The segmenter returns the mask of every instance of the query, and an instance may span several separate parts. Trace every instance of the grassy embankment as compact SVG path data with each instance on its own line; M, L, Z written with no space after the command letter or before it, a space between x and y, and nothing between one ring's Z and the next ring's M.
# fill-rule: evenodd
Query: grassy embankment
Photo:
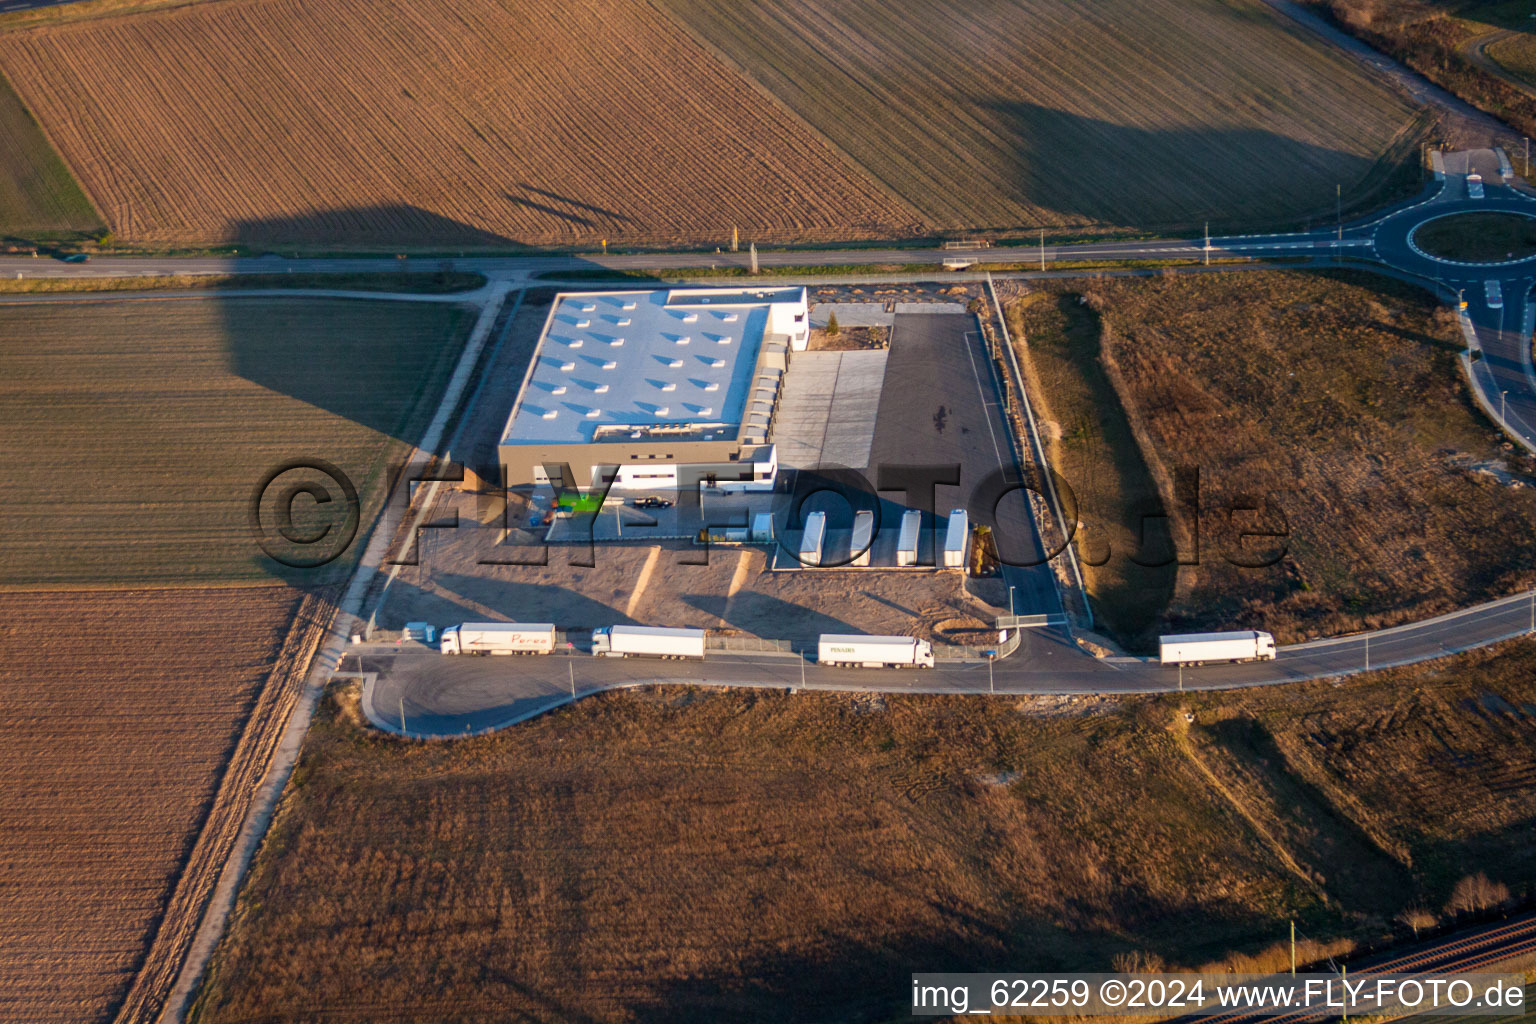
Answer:
M1473 39L1503 28L1519 31L1521 35L1490 47L1487 56L1519 78L1528 74L1532 42L1529 36L1531 5L1523 0L1439 0L1408 4L1379 0L1304 0L1337 25L1478 108L1509 124L1517 133L1536 134L1536 92L1512 85L1479 66L1464 49Z
M1417 907L1442 920L1460 878L1480 870L1519 893L1536 882L1536 852L1527 840L1536 802L1536 648L1526 643L1440 665L1275 690L1153 698L966 698L652 690L602 696L493 736L445 744L400 743L359 726L356 689L334 691L316 725L199 999L199 1024L342 1013L412 1021L509 1016L538 1021L795 1021L899 1016L911 970L974 970L1004 962L1022 970L1107 969L1137 952L1177 967L1281 968L1288 920L1298 921L1306 957L1407 932L1393 918Z
M475 290L485 285L487 279L480 273L456 272L411 273L271 273L237 274L169 274L141 277L0 278L0 295L12 294L82 293L161 290L238 289L291 289L359 291L422 294L446 294Z
M381 505L388 467L419 439L474 318L474 311L453 305L296 298L236 298L0 305L0 394L9 413L0 532L8 539L0 583L51 584L254 581L287 575L261 557L248 518L254 491L267 473L290 460L321 458L348 474L361 496L363 525ZM294 506L301 532L330 524L342 501L321 508L300 497ZM343 572L356 554L356 545L331 570Z
M1455 359L1461 342L1449 315L1424 292L1366 274L1276 271L1052 283L1013 303L1010 312L1027 343L1019 350L1036 377L1036 393L1059 466L1078 495L1090 527L1119 532L1110 563L1088 570L1090 597L1121 640L1133 644L1157 629L1266 628L1288 641L1417 619L1530 586L1536 574L1536 490L1495 474L1530 472L1474 408ZM1184 560L1174 589L1164 588L1168 569L1148 569L1127 560L1150 479L1173 514ZM1192 517L1189 488L1177 493L1174 481L1199 469L1201 516ZM1083 549L1092 556L1097 538L1090 528Z

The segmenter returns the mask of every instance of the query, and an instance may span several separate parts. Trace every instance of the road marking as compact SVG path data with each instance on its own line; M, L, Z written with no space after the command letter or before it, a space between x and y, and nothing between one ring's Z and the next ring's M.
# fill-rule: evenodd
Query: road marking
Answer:
M624 612L626 617L632 618L650 581L661 552L660 545L652 547L641 570Z

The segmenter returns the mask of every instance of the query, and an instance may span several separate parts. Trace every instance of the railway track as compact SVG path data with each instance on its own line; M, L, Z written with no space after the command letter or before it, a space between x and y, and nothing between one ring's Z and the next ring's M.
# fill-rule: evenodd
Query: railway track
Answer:
M1398 955L1390 955L1364 963L1350 974L1352 978L1389 974L1438 973L1463 973L1483 970L1523 954L1536 953L1536 914L1529 914L1518 918L1457 935ZM1268 1024L1307 1024L1334 1019L1338 1014L1326 1010L1308 1009L1278 1014L1240 1010L1208 1015L1190 1015L1174 1019L1173 1024L1245 1024L1262 1021Z

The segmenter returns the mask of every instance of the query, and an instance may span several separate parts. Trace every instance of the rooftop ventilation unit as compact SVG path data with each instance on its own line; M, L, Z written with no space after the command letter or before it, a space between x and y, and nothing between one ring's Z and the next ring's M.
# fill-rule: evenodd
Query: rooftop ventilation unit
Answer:
M580 305L580 310L585 313L596 312L596 305L592 303L584 303Z
M568 340L568 347L572 349L582 348L583 344L583 340L579 338Z
M664 417L670 414L670 408L667 406L661 406L655 410L654 415L658 417Z
M708 365L714 368L721 368L725 366L725 360L718 358L711 358L706 361Z
M660 386L660 390L664 392L671 392L676 390L676 384L673 382L665 382Z
M632 300L627 300L622 303L621 308L624 310L635 310L637 306L636 302Z
M716 338L716 343L722 345L727 345L731 343L732 339L729 335L721 335Z
M563 372L570 372L574 370L576 365L574 361L565 361L560 364L560 370Z
M546 420L551 420L556 419L559 411L552 409L543 411L542 418Z
M698 313L688 313L683 316L683 322L688 323L696 323L698 320Z
M678 345L686 345L690 344L691 340L690 336L683 335L677 337L674 342Z
M610 389L610 385L606 384L598 384L593 387L594 393L602 394L607 393Z
M626 317L618 318L616 322L618 326L629 326L632 322L632 318Z
M678 368L683 366L683 362L681 359L673 358L664 359L664 364L671 368Z
M625 337L611 337L608 342L610 346L617 347L621 346L625 344Z
M733 312L731 313L726 313L722 315L722 320L725 322L736 322L738 319L738 314Z
M617 365L616 361L609 360L602 363L602 369L607 370L611 370L616 369Z
M703 407L698 411L698 415L706 417L714 415L714 411L713 407Z
M704 385L703 390L707 392L711 392L718 391L720 386L718 382L710 382Z
M564 385L557 385L551 389L551 393L555 395L564 395L567 391L567 387Z
M584 415L587 418L595 418L601 415L601 411L599 408L593 407L587 409Z
M591 320L583 318L576 321L575 326L579 328L586 328L590 327Z

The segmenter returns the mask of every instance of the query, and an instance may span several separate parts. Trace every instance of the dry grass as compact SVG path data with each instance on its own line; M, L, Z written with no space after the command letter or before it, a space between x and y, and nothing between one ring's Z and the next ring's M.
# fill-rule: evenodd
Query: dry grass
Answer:
M198 1021L500 1019L559 1022L884 1020L900 1014L910 970L977 970L1001 963L1028 970L1104 968L1136 950L1178 966L1278 967L1272 947L1293 915L1320 952L1392 933L1391 916L1410 905L1442 906L1473 866L1516 890L1530 890L1536 869L1527 833L1536 808L1536 650L1524 645L1439 668L1269 691L1174 698L963 698L649 690L603 696L492 737L454 743L404 744L357 728L355 689L336 692L315 728L202 994Z
M1102 350L1100 317L1077 294L1064 290L1036 292L1006 305L1010 329L1045 438L1051 465L1067 484L1065 514L1078 516L1075 544L1099 628L1133 649L1153 646L1162 614L1172 596L1177 575L1167 556L1176 537L1166 528L1164 499L1139 447Z
M0 243L4 243L9 235L24 234L29 236L63 234L89 231L101 228L101 219L4 77L0 75L0 138L6 142L0 150Z
M0 1018L13 1021L103 1021L109 1019L138 972L165 912L182 890L184 869L199 862L196 840L206 824L227 826L249 795L241 786L224 796L234 804L217 811L215 794L227 776L248 718L271 699L265 693L303 594L287 587L0 593L0 727L6 738L0 753L0 879Z
M722 65L650 5L583 0L552 6L525 0L356 4L291 0L239 0L23 28L0 35L0 69L11 75L119 236L132 242L490 245L728 239L733 226L759 241L887 235L912 230L918 218Z
M473 311L450 305L317 299L213 298L0 305L0 394L8 411L0 531L6 539L0 582L65 584L260 580L284 573L260 554L247 517L253 492L266 474L287 460L320 457L347 472L364 499L364 524L380 506L388 467L419 439L473 319ZM329 570L345 570L358 545Z
M486 284L486 278L480 273L443 271L431 273L386 274L372 273L297 273L189 274L163 274L147 277L116 276L112 277L0 278L0 294L38 294L186 290L308 289L423 294L444 294L477 290Z
M1505 484L1482 468L1501 469L1508 451L1472 404L1455 359L1460 340L1450 316L1425 293L1370 275L1261 272L1230 275L1182 275L1051 286L1049 295L1082 293L1101 323L1103 360L1079 363L1079 372L1108 374L1139 443L1136 447L1183 532L1194 523L1185 499L1174 499L1174 479L1183 466L1200 469L1200 564L1180 568L1177 591L1161 616L1162 629L1231 626L1267 628L1286 641L1417 619L1532 585L1536 551L1527 541L1536 522L1536 488ZM1265 529L1286 532L1284 559L1267 568L1245 568L1277 552L1276 542L1239 535ZM1125 499L1088 513L1124 518L1134 496ZM1080 405L1062 425L1070 433L1084 416ZM1261 510L1227 515L1244 504ZM1185 558L1195 554L1185 532Z
M1520 133L1536 133L1536 93L1512 85L1481 67L1463 50L1471 40L1499 28L1529 29L1529 5L1519 0L1384 0L1303 0L1356 37L1398 60L1450 92L1502 120ZM1518 38L1489 48L1488 56L1518 77L1527 73L1529 45Z
M1411 109L1358 66L1254 0L1125 0L1088 6L1071 0L1019 0L945 8L941 17L923 0L851 0L833 5L797 0L745 4L726 0L663 0L683 24L939 227L1017 228L1038 225L1169 228L1224 216L1230 223L1296 219L1326 206L1331 216L1336 183L1377 189L1402 164L1417 188L1417 127Z

